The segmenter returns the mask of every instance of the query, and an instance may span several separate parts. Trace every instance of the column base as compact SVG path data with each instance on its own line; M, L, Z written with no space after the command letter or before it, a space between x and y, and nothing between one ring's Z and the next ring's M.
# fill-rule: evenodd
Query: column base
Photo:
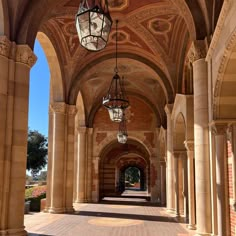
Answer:
M194 224L189 224L188 223L187 228L191 230L196 230L196 225Z
M72 207L68 207L64 210L66 210L66 213L74 213L75 211L76 210Z
M0 236L25 236L29 235L26 233L28 232L24 230L24 228L20 229L12 229L4 230L0 230Z
M58 208L50 207L46 209L45 208L45 212L53 214L61 214L66 212L66 208Z
M194 236L212 236L212 234L210 233L196 233L198 234L194 234Z
M167 213L174 214L175 214L175 209L166 209Z

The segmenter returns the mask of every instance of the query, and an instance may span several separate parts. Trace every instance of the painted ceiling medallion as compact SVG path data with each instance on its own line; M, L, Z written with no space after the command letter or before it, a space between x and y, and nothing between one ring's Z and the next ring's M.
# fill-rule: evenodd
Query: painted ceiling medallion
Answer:
M170 32L170 31L172 27L171 28L171 24L168 20L162 19L154 19L149 22L149 29L153 32L151 33L158 34L164 34Z
M118 11L126 9L129 5L129 0L109 0L109 3L108 4L111 11Z

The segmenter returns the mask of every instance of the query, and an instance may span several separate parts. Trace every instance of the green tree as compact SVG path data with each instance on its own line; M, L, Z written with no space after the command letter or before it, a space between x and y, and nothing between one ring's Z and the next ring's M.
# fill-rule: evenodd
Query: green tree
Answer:
M35 178L40 170L46 166L47 162L47 138L36 130L32 131L33 130L29 130L28 133L28 140L27 159L27 170L31 171L33 178Z
M133 184L134 183L139 182L140 180L140 172L138 168L134 167L130 167L126 169L125 174L125 180L128 181Z

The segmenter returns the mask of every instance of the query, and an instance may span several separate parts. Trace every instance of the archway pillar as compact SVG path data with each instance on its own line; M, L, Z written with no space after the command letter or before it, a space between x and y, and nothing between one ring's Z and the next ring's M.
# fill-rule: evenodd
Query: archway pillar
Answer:
M161 205L165 205L166 203L166 163L165 161L161 161L160 166L161 166L160 171L161 169Z
M160 202L159 190L160 186L158 186L158 177L157 179L158 175L157 173L158 171L158 160L157 156L152 156L151 158L150 156L150 161L151 169L150 167L151 173L151 177L150 175L151 181L151 202Z
M55 213L74 212L72 204L73 200L73 172L74 150L74 133L75 115L76 111L75 106L71 106L66 104L62 102L59 102L50 104L49 123L49 140L48 163L47 193L46 207L45 211L51 213Z
M213 132L215 137L215 144L216 166L216 178L217 200L217 211L218 235L222 235L229 236L230 234L229 211L229 202L228 189L227 182L228 184L227 167L227 141L226 137L228 126L228 125L229 124L216 121L212 123Z
M189 141L189 140L184 142L185 146L187 150L187 162L188 188L188 201L189 217L189 221L188 228L194 230L192 229L196 229L196 224L195 209L195 186L194 167L194 141Z
M4 36L0 36L0 69L1 73L0 80L0 160L0 235L24 236L28 234L24 229L24 212L25 190L26 175L27 147L28 123L29 82L30 69L36 61L36 57L28 45L17 45L13 42L11 42Z
M76 169L77 169L76 173L76 177L75 196L75 202L77 203L86 202L86 186L85 188L86 182L86 175L87 157L86 159L87 150L86 152L87 146L87 127L79 127L77 131L78 141L77 155L76 156L77 160L77 164Z
M166 181L167 187L166 186L167 194L167 211L171 213L174 213L175 203L174 198L175 200L174 189L174 167L173 148L173 126L171 118L172 108L173 110L173 104L168 104L165 106L165 110L167 117L167 162L167 183Z
M194 142L195 162L196 184L196 205L198 206L196 209L197 233L199 235L211 235L212 228L211 219L211 206L210 171L210 166L209 143L209 133L208 125L209 121L208 114L208 77L207 64L205 60L206 54L206 43L203 39L198 41L194 41L190 49L189 58L193 65L193 72L194 94Z
M99 202L99 171L100 157L93 157L92 162L92 167L93 165L92 172L92 202Z

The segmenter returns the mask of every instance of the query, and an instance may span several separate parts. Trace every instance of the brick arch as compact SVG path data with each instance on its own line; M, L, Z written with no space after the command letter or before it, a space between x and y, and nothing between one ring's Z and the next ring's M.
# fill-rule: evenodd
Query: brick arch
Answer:
M99 153L98 157L99 156L102 157L104 152L108 146L112 145L113 143L117 142L117 133L113 133L108 135L100 144L95 147L95 153ZM144 147L147 152L149 156L150 157L155 155L154 152L154 151L150 143L146 141L144 136L142 135L135 134L134 136L133 134L131 135L129 134L128 140L133 140L137 142Z

